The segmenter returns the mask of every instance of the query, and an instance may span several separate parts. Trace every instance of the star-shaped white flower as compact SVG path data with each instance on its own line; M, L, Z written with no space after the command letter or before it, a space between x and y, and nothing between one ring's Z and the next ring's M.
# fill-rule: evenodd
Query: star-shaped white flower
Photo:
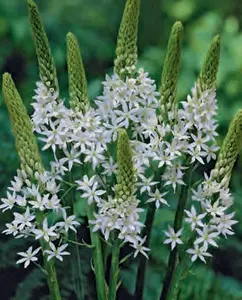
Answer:
M182 233L182 229L181 229L176 232L175 232L173 228L169 225L168 227L168 231L165 231L165 235L169 238L164 241L164 244L171 244L171 249L173 250L176 246L178 244L183 244L182 240L178 237L180 237Z
M209 257L213 256L209 253L205 251L207 251L207 248L203 246L201 247L198 246L198 244L194 244L194 249L188 249L186 252L192 255L191 259L193 263L197 258L198 258L204 262L205 264L206 262L206 261L204 257L204 256Z
M54 226L48 228L48 223L46 217L45 220L43 222L43 228L41 229L37 229L33 230L33 232L35 235L35 239L37 239L44 238L48 243L50 239L50 238L57 237L57 234L53 231L57 228Z
M20 252L17 254L21 256L24 257L20 259L15 263L19 264L20 263L24 263L24 268L27 268L29 266L30 262L34 262L38 260L38 259L35 255L38 253L41 248L40 247L36 249L33 251L32 252L33 248L31 245L31 248L30 246L26 252Z
M210 232L209 227L206 225L204 225L203 230L202 230L198 228L196 230L200 237L195 240L194 244L198 244L203 243L203 245L206 249L210 243L213 246L218 247L217 243L213 240L219 235L219 232Z
M163 197L164 196L168 193L167 192L161 193L160 192L156 187L155 193L149 193L150 198L146 201L147 203L152 202L156 201L155 202L155 204L157 209L159 208L160 204L164 204L169 206L167 202Z
M44 252L49 255L48 256L47 259L48 261L54 257L55 257L61 261L63 261L63 257L62 256L66 255L70 255L70 253L66 251L63 251L67 248L68 244L64 244L59 247L57 247L51 242L49 243L51 250L45 250Z
M191 211L185 210L186 215L187 213L188 218L185 218L185 220L186 222L191 224L191 227L193 231L197 226L199 226L203 227L203 224L201 220L206 216L206 213L205 213L198 215L197 216L196 210L194 206L192 206L191 209Z

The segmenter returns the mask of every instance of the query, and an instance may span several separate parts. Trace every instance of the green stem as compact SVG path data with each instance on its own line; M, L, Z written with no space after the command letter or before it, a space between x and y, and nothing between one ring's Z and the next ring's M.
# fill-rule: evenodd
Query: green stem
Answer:
M83 300L85 297L84 292L83 281L83 277L81 267L81 261L79 249L77 244L74 244L70 247L71 251L71 264L75 289L78 300ZM73 214L75 215L75 196L73 188L75 186L71 186L71 188L66 192L70 192L69 203L70 206ZM76 232L71 232L70 236L71 240L75 240L76 243L78 242L78 240ZM71 184L74 180L73 179L72 173L70 173L70 180Z
M141 255L139 261L139 265L137 273L136 284L135 295L136 299L142 300L143 298L144 289L145 281L145 276L147 265L147 258L143 255ZM145 247L149 247L150 238L154 219L156 210L155 202L154 202L149 205L149 206L146 217L145 225L142 236L147 236L146 240L144 244Z
M111 270L109 285L109 300L115 300L116 298L117 285L118 281L119 269L119 259L120 247L118 238L117 237L114 243L112 251Z
M44 268L46 272L48 287L49 287L50 297L51 300L61 300L61 297L56 272L54 261L52 259L48 261L47 259L47 255L45 254L45 250L49 250L50 249L48 243L43 239L41 239L40 242L43 254ZM42 224L44 217L44 216L43 212L38 211L40 212L36 212L36 219L38 223L38 228L40 228L40 224Z
M192 168L191 167L187 173L186 173L184 181L187 184L182 186L181 193L179 198L175 217L174 224L174 231L176 232L181 229L183 220L184 211L186 204L186 202L188 195L190 184L192 172ZM175 247L174 249L170 251L169 261L168 263L168 267L164 281L163 287L161 295L160 300L168 300L167 296L171 287L175 271L178 264L179 257L178 256L178 247Z
M99 232L93 232L93 227L95 227L91 224L89 224L90 230L91 242L94 247L93 250L93 258L95 273L96 282L97 290L97 294L98 300L106 300L106 290L105 275L104 270L103 259L101 243ZM94 214L94 203L90 204L92 205L87 204L87 210L88 220L90 221L95 219Z
M59 286L57 278L56 271L54 263L54 261L52 260L47 261L47 257L44 253L43 255L44 259L44 267L47 273L47 280L49 288L51 300L61 300L61 294L60 296ZM43 249L47 248L45 247L45 245Z
M192 268L193 264L191 261L190 256L186 253L185 253L182 258L178 266L177 267L176 272L174 272L174 275L170 284L170 287L167 293L166 300L173 300L178 298L179 292L179 284L182 278L186 272ZM194 235L192 235L185 246L185 249L190 248L192 245L194 241Z

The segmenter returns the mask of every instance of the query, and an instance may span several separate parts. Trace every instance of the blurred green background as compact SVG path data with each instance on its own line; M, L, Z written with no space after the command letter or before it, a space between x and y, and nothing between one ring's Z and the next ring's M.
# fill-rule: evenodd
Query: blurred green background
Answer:
M217 34L221 34L221 59L217 84L219 129L220 136L219 141L220 145L226 132L230 120L237 110L242 107L242 0L216 0L210 1L196 0L163 1L159 0L142 0L139 33L139 65L147 70L159 85L160 76L171 26L177 20L181 20L185 26L183 43L182 64L179 82L179 100L184 99L195 81L212 37ZM90 98L95 98L101 91L101 85L106 73L112 72L112 64L114 57L117 32L125 1L119 0L37 0L57 67L62 97L66 98L68 94L65 35L71 30L78 38L81 47L88 80ZM179 300L242 299L242 154L236 164L231 185L235 200L236 219L241 222L235 226L236 235L220 242L221 246L213 251L214 256L207 266L198 264L184 281ZM38 80L38 71L34 47L27 15L27 8L24 0L1 0L0 5L0 65L1 73L7 71L11 73L18 87L29 112L36 80ZM9 300L46 299L47 291L42 274L34 267L25 270L15 264L16 252L21 251L26 241L13 239L0 235L0 270L1 300ZM164 226L173 219L173 214L167 210L158 211L152 236L152 248L147 279L145 299L157 299L164 273L168 250L162 243ZM7 187L19 164L7 113L1 94L0 99L0 195L4 196ZM134 274L137 266L132 260L122 268L123 287L119 292L119 299L133 299L131 295L134 289ZM72 293L72 286L62 270L66 267L60 266L61 279L63 284L64 299L75 299ZM85 248L82 252L87 283L92 281L90 266L90 254ZM6 213L0 216L0 230L3 230L5 222L10 219L10 215ZM211 164L207 169L213 168Z

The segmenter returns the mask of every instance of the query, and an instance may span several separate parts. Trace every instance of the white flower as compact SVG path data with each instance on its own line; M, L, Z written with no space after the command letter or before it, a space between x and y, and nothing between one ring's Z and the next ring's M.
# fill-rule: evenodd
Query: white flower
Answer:
M20 259L15 263L19 264L20 263L24 263L24 268L27 268L29 266L30 262L34 262L38 260L38 259L35 255L38 253L41 248L40 247L36 249L33 251L32 252L33 248L31 245L31 248L30 246L26 252L20 252L17 254L21 256L24 257Z
M114 163L114 161L112 157L110 157L109 160L103 163L102 166L105 170L101 173L104 175L111 176L114 174L116 174L117 170L117 163Z
M185 210L186 215L187 213L188 218L185 218L185 220L186 222L191 224L191 227L193 231L197 226L199 226L203 227L203 224L201 220L206 216L206 213L205 213L198 215L196 214L196 210L194 206L192 206L191 209L191 211Z
M156 201L155 202L156 208L158 209L160 205L160 204L164 204L169 206L167 202L163 197L164 196L169 192L160 193L160 192L156 187L155 193L149 193L150 198L146 201L147 203L152 202Z
M192 190L192 200L194 200L200 202L204 200L205 196L204 191L202 185L203 184L200 184L197 189L197 191L193 189Z
M202 158L203 157L206 155L206 152L202 151L201 150L198 146L194 147L189 147L188 151L186 152L191 155L192 159L191 157L191 163L194 163L196 160L202 164L204 164L204 162Z
M95 182L91 188L89 187L86 188L84 193L81 195L83 198L87 198L88 202L88 204L91 204L94 200L97 204L98 203L102 200L100 197L102 195L107 192L103 190L97 190L98 186L98 182Z
M95 170L98 164L104 161L105 160L105 156L102 153L104 152L104 148L100 145L98 145L96 146L93 142L90 147L90 148L84 150L83 153L86 154L84 161L85 162L92 162L92 166L93 170Z
M204 143L203 148L206 153L206 159L208 164L211 160L211 159L214 160L216 159L216 153L219 149L219 147L215 145L207 146L209 145L205 144Z
M43 228L41 229L34 229L33 232L35 235L35 239L37 239L44 238L48 243L50 240L50 238L57 237L57 234L53 231L57 228L54 226L48 228L48 223L46 217L43 222Z
M164 186L168 185L172 185L174 191L175 193L177 184L181 185L185 185L184 181L182 180L183 176L183 172L179 169L173 168L168 168L162 177L165 182Z
M148 260L148 256L146 252L150 251L150 248L143 246L143 245L145 242L147 237L145 236L143 239L141 238L136 242L130 245L132 246L132 247L136 249L134 255L135 258L138 254L139 253L143 254Z
M204 150L204 146L208 140L208 137L206 136L201 136L203 135L201 131L200 130L197 134L197 136L192 133L191 134L192 140L193 138L194 142L190 144L191 149L192 148L196 148L200 151L203 147Z
M75 182L79 185L78 186L77 190L84 190L84 192L87 188L91 188L93 185L95 181L96 175L93 176L89 179L87 175L84 175L83 180L79 180Z
M217 216L221 216L225 213L224 212L227 208L228 207L219 206L219 200L217 200L213 205L210 201L206 201L205 204L205 208L207 212L208 213L212 216L214 217Z
M176 246L176 244L183 244L182 240L178 237L180 237L182 233L182 229L181 229L176 232L175 232L173 228L169 225L168 227L168 231L165 231L165 235L169 238L164 241L164 244L171 244L171 249L173 250Z
M45 206L47 209L54 210L58 211L61 207L60 200L57 195L53 195L45 204Z
M74 147L72 147L70 152L65 149L63 150L66 157L65 157L60 160L62 164L63 163L68 162L68 169L70 172L72 168L74 163L79 164L81 164L81 162L79 158L81 153L81 152L76 151Z
M136 185L141 187L140 190L141 195L143 193L144 193L146 190L149 194L151 190L151 187L159 183L158 181L151 181L153 180L153 176L149 177L151 178L146 178L144 175L140 174L139 173L139 177L140 177L142 181L137 183L136 184Z
M46 191L50 192L52 194L57 194L59 192L60 188L60 186L55 183L57 182L53 179L49 180L46 183L46 188L45 186Z
M204 257L204 256L209 257L213 256L209 253L205 251L207 251L207 248L203 246L201 247L198 246L198 244L194 244L194 249L189 249L185 251L193 256L191 258L192 262L193 262L198 258L204 262L205 264L206 262L206 261Z
M15 220L14 218L13 224L17 225L19 230L25 229L24 228L25 226L30 227L32 227L32 225L31 221L35 219L35 217L34 215L30 213L29 208L28 206L24 214L14 213Z
M13 234L11 235L15 236L19 233L18 228L18 226L16 224L12 223L6 223L7 230L6 228L3 232L4 233L7 235Z
M49 199L47 198L49 198L49 194L42 195L44 196L42 197L39 193L36 197L35 201L31 201L27 202L30 203L33 207L34 208L39 209L41 211L45 210L45 206Z
M239 221L233 220L232 219L234 215L234 211L233 213L229 214L228 215L224 214L211 220L211 223L215 223L214 227L213 225L212 225L214 229L218 231L218 232L222 234L226 237L228 236L226 235L233 235L234 233L231 226L237 223Z
M203 243L203 245L206 249L207 248L209 244L214 245L212 246L218 247L217 243L213 240L219 235L219 232L209 232L209 227L206 225L204 225L203 230L202 230L198 228L196 230L200 237L195 240L194 244L198 244Z
M117 119L117 123L118 123L120 127L123 126L126 128L130 127L129 126L130 121L137 122L138 122L138 120L136 116L137 112L137 108L132 108L132 103L127 104L126 102L122 101L122 110L116 110L114 111L118 117Z
M66 255L70 255L70 253L66 251L63 251L67 248L68 244L64 244L59 247L55 248L57 247L51 242L49 243L51 250L47 250L43 251L47 254L48 254L48 258L47 259L48 261L54 257L55 257L61 261L63 261L63 257L62 256Z
M23 178L22 180L21 176L17 175L19 176L16 176L14 177L14 181L11 181L12 187L9 187L9 190L12 190L14 192L20 192L23 185Z
M66 211L63 208L63 215L64 221L56 223L56 227L63 227L65 230L65 232L68 232L69 230L70 229L76 232L76 230L74 226L72 225L76 225L76 226L80 225L80 223L76 221L75 220L75 215L72 215L67 217Z
M2 198L1 200L3 204L0 205L0 210L1 208L3 212L10 209L10 211L13 207L16 201L16 196L14 192L12 195L8 192L7 193L7 198Z

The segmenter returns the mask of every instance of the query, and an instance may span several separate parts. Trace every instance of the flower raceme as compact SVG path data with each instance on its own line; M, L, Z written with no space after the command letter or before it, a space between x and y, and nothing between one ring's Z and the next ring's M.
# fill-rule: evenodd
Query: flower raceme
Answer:
M168 199L169 185L175 191L185 184L183 180L187 167L184 163L184 157L190 157L190 166L206 163L215 158L218 147L215 142L217 122L215 118L216 106L215 90L208 90L199 94L200 89L197 83L192 91L192 95L182 102L182 106L178 111L178 117L173 125L159 122L157 112L159 94L153 80L141 69L134 78L126 78L125 82L116 73L111 77L107 76L104 85L104 94L96 99L96 108L89 108L85 113L66 108L63 101L58 99L42 82L38 82L36 92L32 120L35 130L45 145L42 150L53 149L53 159L50 163L51 171L36 175L41 181L41 186L32 183L23 170L18 172L19 176L15 177L7 197L1 206L2 210L13 209L14 204L19 203L21 207L30 211L37 209L42 210L60 210L66 219L66 210L62 207L59 194L64 176L79 166L88 165L94 172L98 171L95 176L89 177L85 174L82 179L76 180L77 187L81 192L81 197L88 200L88 204L95 202L98 208L95 222L95 230L100 229L108 240L111 230L120 230L120 238L135 244L134 235L141 232L142 224L139 220L139 214L144 210L138 207L139 202L138 195L145 194L148 203L155 201L157 209L162 205L169 205ZM205 226L209 226L209 230L217 232L215 229L231 204L231 195L216 182L207 178L198 188L200 193L195 202L201 202L202 210L196 222L195 209L192 205L192 211L186 213L190 218L187 222L192 224L192 229L199 230ZM110 156L109 148L115 144L123 129L130 133L130 148L133 154L131 160L134 166L124 169L124 173L118 175L118 186L108 187L113 176L117 174L118 167L114 165L115 156ZM17 225L16 233L28 229L36 234L40 234L40 229L34 229L15 219L11 225ZM128 182L123 187L122 196L129 192L130 201L118 200L115 191L122 182ZM48 235L47 224L45 219L46 235L42 235L48 241L59 235L61 227L70 229L62 222L54 227L58 232L52 237ZM220 210L211 209L213 197L220 193L224 195L223 199L218 195L217 199ZM152 181L152 177L146 177L152 168L154 177L157 172L161 173L157 180ZM212 217L209 224L201 221L204 214ZM121 220L124 216L123 208L130 213L121 225ZM127 177L132 168L136 175L132 180ZM230 223L221 233L228 232L232 233ZM128 154L124 153L120 160L120 166L126 159ZM62 150L63 158L56 157L57 150ZM194 196L198 193L194 189Z
M220 43L219 37L215 37L210 46L204 66L198 79L186 100L175 103L180 60L181 40L183 30L180 22L176 22L172 30L159 93L155 83L143 69L136 69L137 50L136 45L139 8L139 0L127 0L126 7L119 33L114 72L104 78L102 94L90 103L88 97L85 73L77 40L71 32L67 36L67 54L69 78L70 109L60 97L55 67L46 36L38 14L38 9L32 0L28 0L30 16L40 69L40 80L36 85L31 122L9 74L3 76L3 92L12 122L21 165L0 205L2 212L9 210L13 211L13 221L6 224L5 234L12 235L16 238L30 238L33 242L40 241L42 252L46 260L46 266L55 259L63 260L63 256L68 256L69 234L75 233L80 224L75 213L75 201L86 201L92 242L95 243L96 253L100 247L99 233L103 235L107 244L118 241L120 247L127 243L132 247L135 258L139 253L148 258L150 252L149 243L149 235L144 234L145 229L142 216L147 207L157 210L170 205L170 196L179 198L174 225L169 224L163 242L171 246L171 257L176 257L178 249L183 246L193 263L197 258L205 262L205 257L210 257L209 246L217 247L219 237L233 234L232 226L236 223L232 209L233 200L228 185L234 162L241 148L241 143L237 142L242 132L242 116L240 111L232 123L219 155L216 165L210 176L205 173L199 184L193 182L190 173L216 159L219 148L216 142L218 124L216 119L217 109L215 82L218 67ZM39 248L34 251L31 245L27 251L18 253L22 258L17 261L26 267L32 262L37 263ZM42 142L42 151L48 151L53 155L48 168L43 168L33 130ZM98 281L103 274L96 272L99 299L104 299L103 281ZM99 252L94 257L94 265L104 261ZM188 193L191 189L191 201L187 203ZM173 272L174 264L167 268ZM116 291L115 286L110 292Z

